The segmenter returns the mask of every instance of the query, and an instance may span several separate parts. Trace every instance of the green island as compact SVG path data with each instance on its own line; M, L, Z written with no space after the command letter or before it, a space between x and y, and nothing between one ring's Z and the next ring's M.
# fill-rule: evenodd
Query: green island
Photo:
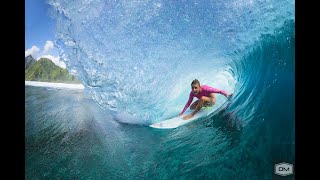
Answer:
M46 58L42 58L37 61L30 55L26 57L25 58L25 80L28 81L36 81L47 82L64 83L77 84L81 84L81 81L79 80L74 76L69 74L68 70L60 67L54 64L50 59Z

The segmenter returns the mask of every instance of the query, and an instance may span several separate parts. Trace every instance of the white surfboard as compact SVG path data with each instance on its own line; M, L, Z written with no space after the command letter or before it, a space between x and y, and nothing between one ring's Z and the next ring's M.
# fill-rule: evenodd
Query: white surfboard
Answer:
M193 112L194 111L189 109L181 116L175 117L170 119L149 125L150 127L160 129L169 129L176 128L178 127L194 121L202 117L203 117L207 116L213 112L216 108L210 107L203 107L202 109L191 118L187 120L184 120L183 117Z

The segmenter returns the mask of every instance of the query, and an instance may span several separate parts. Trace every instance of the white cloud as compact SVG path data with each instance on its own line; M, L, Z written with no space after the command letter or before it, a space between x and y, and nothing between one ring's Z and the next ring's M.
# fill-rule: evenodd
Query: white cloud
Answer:
M66 65L62 60L61 62L59 57L55 57L51 55L42 55L38 60L41 58L47 58L51 60L54 64L62 68L66 69Z
M37 53L40 52L40 48L36 47L38 46L33 45L32 48L29 49L25 51L25 57L29 56L27 55L32 55L34 59L39 60L41 58L47 58L51 60L54 64L62 68L66 69L66 64L62 61L61 61L59 57L54 57L56 56L50 55L49 56L48 51L54 48L54 45L52 41L48 40L44 46L44 48L42 52L41 53Z
M25 51L25 57L30 56L28 55L32 55L36 60L37 58L37 53L41 50L36 46L32 46L31 48Z
M54 45L53 42L48 40L47 42L46 40L46 43L44 47L43 53L45 54L46 53L51 49L53 49Z

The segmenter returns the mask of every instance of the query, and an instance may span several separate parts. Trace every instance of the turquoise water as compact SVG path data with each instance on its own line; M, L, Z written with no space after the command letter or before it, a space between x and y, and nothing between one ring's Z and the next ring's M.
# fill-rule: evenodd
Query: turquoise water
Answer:
M56 41L62 57L68 68L77 74L85 86L85 90L60 90L26 86L26 153L26 179L233 179L276 179L274 172L274 165L281 162L294 163L295 159L295 37L294 1L184 1L177 3L166 1L82 1L50 1L53 8L52 15L57 20ZM149 124L177 115L182 109L187 100L191 81L196 78L202 83L234 93L234 98L230 103L218 95L217 111L207 117L176 129L168 130L159 130L148 127Z
M294 142L294 119L294 48L295 40L293 31L294 25L293 21L289 21L273 35L263 36L259 42L253 46L251 51L240 58L241 64L232 64L234 73L239 75L237 87L239 91L232 100L221 105L215 113L207 117L173 130L157 130L142 124L131 124L119 122L113 115L99 106L92 98L88 92L80 90L61 90L26 86L26 179L40 179L44 178L61 179L274 179L273 165L280 162L286 162L294 164L295 159Z

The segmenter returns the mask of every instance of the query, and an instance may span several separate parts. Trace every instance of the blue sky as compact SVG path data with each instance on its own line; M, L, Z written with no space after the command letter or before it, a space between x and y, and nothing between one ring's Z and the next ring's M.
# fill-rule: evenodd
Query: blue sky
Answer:
M49 9L52 9L48 3L47 5L47 0L25 0L25 54L26 56L30 54L35 58L38 59L41 57L47 57L53 61L57 65L62 67L66 65L59 60L57 48L53 45L54 41L55 20L49 16Z

